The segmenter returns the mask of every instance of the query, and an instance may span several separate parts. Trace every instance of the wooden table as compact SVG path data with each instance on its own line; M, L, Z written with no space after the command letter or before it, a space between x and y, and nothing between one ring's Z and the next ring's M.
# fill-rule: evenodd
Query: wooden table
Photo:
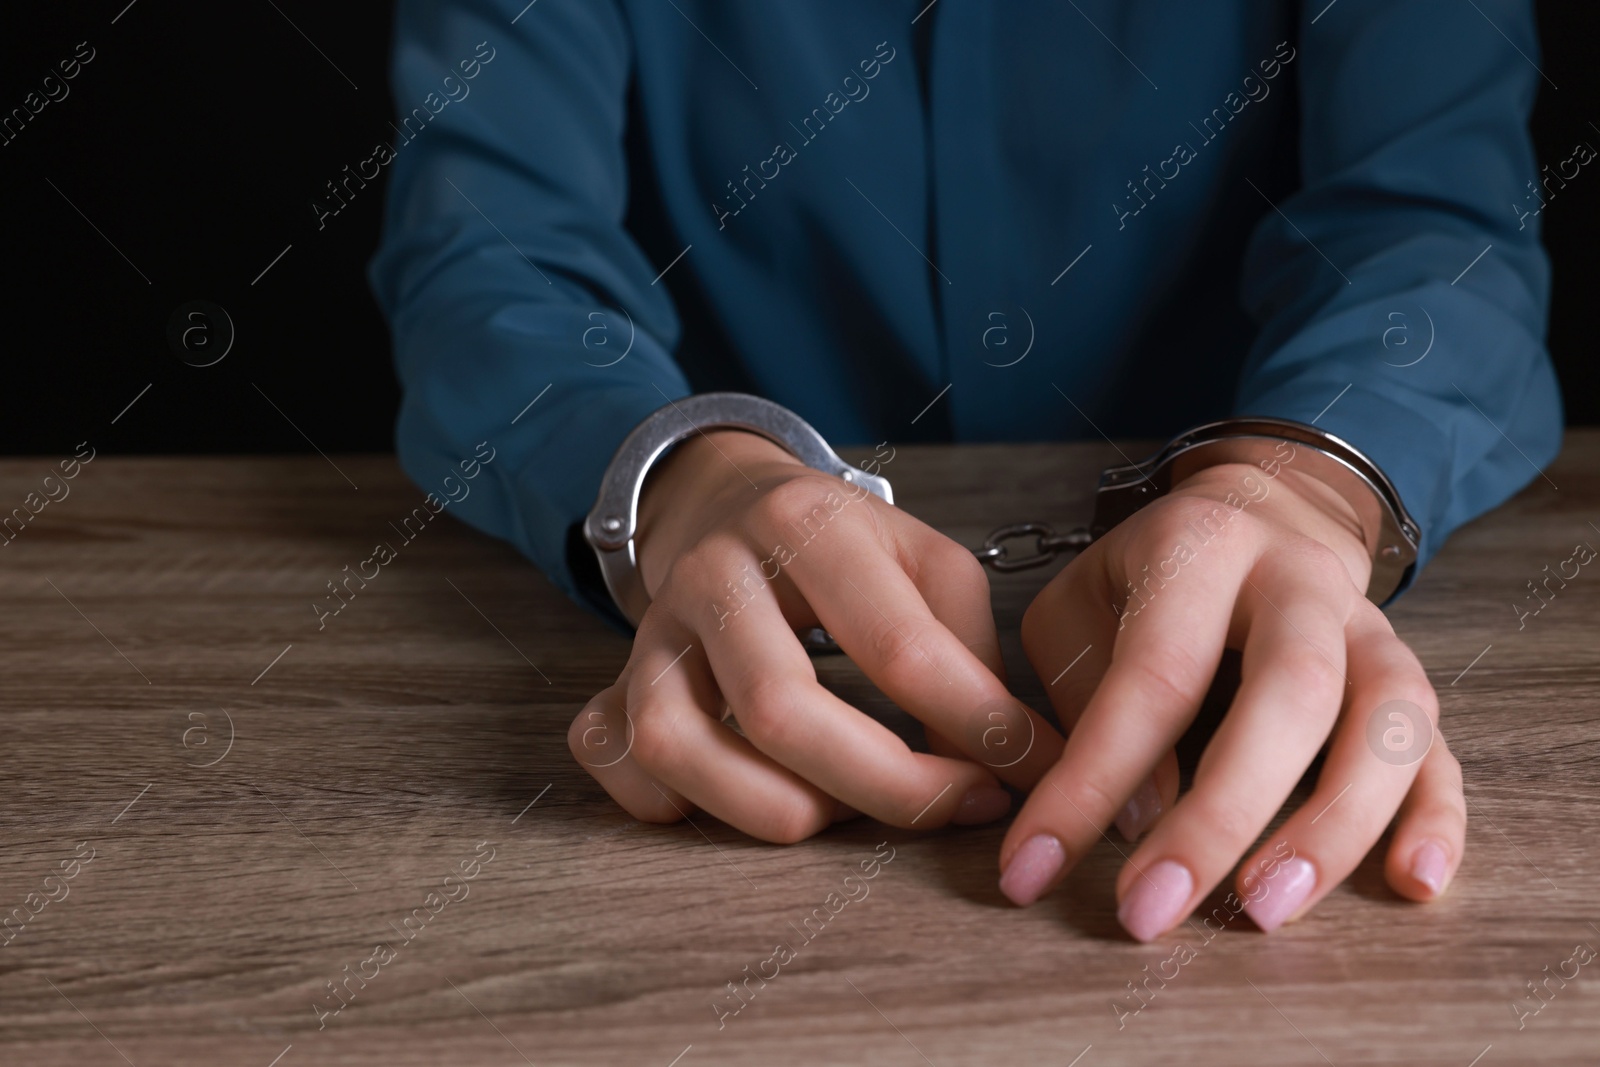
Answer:
M1119 1032L1112 1001L1172 948L1133 944L1115 924L1112 889L1121 856L1105 843L1048 900L1025 912L1005 905L995 886L1000 827L918 834L855 821L793 848L758 844L704 816L675 827L643 826L620 812L569 756L563 734L580 707L624 663L627 642L567 603L512 550L445 517L433 522L322 628L311 605L420 501L389 458L312 458L97 459L0 551L0 712L7 741L0 823L0 913L13 915L0 956L0 1064L639 1064L973 1064L1570 1065L1600 1063L1600 960L1588 965L1519 1030L1511 1005L1583 943L1600 948L1596 695L1600 687L1600 572L1586 570L1520 632L1512 605L1580 540L1600 543L1600 433L1574 433L1561 460L1508 506L1459 534L1392 616L1431 672L1466 779L1472 819L1466 863L1447 898L1424 908L1396 900L1373 859L1306 919L1269 938L1237 922ZM905 506L969 544L1000 522L1034 517L1070 527L1086 518L1093 471L1120 458L1110 446L901 448L889 472ZM719 1029L715 1005L883 842L894 854L869 887ZM995 578L997 612L1020 695L1045 706L1014 638L1022 610L1049 570ZM0 463L0 505L20 505L54 461ZM846 662L822 670L848 698L893 715ZM328 984L350 976L342 1012Z

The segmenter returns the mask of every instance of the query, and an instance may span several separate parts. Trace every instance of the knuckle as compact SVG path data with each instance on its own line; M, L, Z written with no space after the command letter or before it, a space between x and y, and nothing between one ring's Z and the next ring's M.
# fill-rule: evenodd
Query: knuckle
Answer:
M1140 703L1169 710L1182 708L1186 710L1203 696L1211 680L1211 666L1202 662L1187 645L1174 641L1165 641L1150 650L1150 656L1122 665L1130 673L1134 688L1145 698Z
M888 825L901 829L925 829L938 825L937 821L922 814L922 807L926 806L926 799L920 808L910 798L897 796L884 801L884 810L871 812L874 817Z
M1405 813L1413 823L1440 828L1451 826L1464 827L1468 821L1469 815L1464 796L1461 792L1444 786L1440 783L1429 791L1415 796Z
M1351 613L1351 622L1374 635L1374 639L1383 640L1390 638L1398 639L1391 622L1383 609L1376 604L1363 597L1354 604Z
M867 636L869 653L883 682L890 688L903 690L916 684L931 665L920 642L923 626L915 624L895 624L879 618L872 626Z
M1310 644L1308 639L1291 644L1272 659L1271 670L1278 675L1277 685L1292 696L1291 705L1319 721L1336 715L1341 701L1324 699L1330 693L1341 693L1345 687L1345 677L1328 655Z
M814 536L833 522L844 509L847 499L838 482L816 472L796 475L767 490L748 512L748 523L764 542L773 538L793 537L792 528L799 528L808 536Z
M873 783L871 794L850 800L873 819L901 829L926 830L941 825L955 809L953 805L980 779L980 774L959 771L952 777L944 767L933 769L906 749L897 752L891 770Z
M1403 700L1421 709L1437 728L1440 715L1437 694L1421 666L1409 649L1404 649L1403 657L1375 679L1375 691L1382 694L1382 701Z
M1175 539L1198 536L1210 540L1225 535L1230 529L1243 526L1254 518L1237 507L1204 496L1167 496L1143 510L1149 513L1145 521L1130 529L1130 548L1142 556L1164 556L1173 550Z
M1250 811L1240 799L1212 798L1201 802L1193 813L1200 831L1196 836L1240 852L1256 839L1266 821L1260 814Z
M805 840L821 830L826 824L816 813L797 803L785 803L778 806L764 818L755 836L776 844L795 844Z
M567 745L574 758L592 774L595 767L613 759L626 748L626 712L621 709L613 687L604 691L591 700L573 720L566 734Z
M1395 678L1392 683L1383 687L1384 703L1395 700L1400 700L1420 708L1437 731L1440 719L1437 696L1424 678L1420 684L1405 678Z
M1318 590L1346 592L1354 590L1354 579L1341 557L1330 547L1322 542L1309 537L1297 540L1285 554L1285 562L1297 572L1306 576Z
M718 588L726 581L731 580L739 569L740 562L746 555L737 539L726 535L712 534L701 540L677 558L670 569L667 585L673 590Z
M1059 638L1075 632L1089 642L1095 624L1103 620L1114 621L1116 617L1111 606L1115 600L1109 583L1096 574L1087 581L1069 581L1070 569L1082 559L1082 555L1052 580L1034 597L1025 610L1019 626L1019 636L1030 661L1049 652Z
M1130 578L1138 572L1143 561L1160 561L1172 547L1173 525L1169 520L1172 511L1165 510L1151 514L1145 522L1130 525L1127 532L1123 557L1125 561L1124 567Z
M664 825L669 825L683 820L686 813L659 785L650 790L648 796L630 796L624 801L620 801L622 807L631 815L643 822Z
M1430 753L1428 758L1437 762L1427 781L1432 784L1430 804L1447 813L1456 821L1463 824L1467 821L1468 811L1464 788L1463 772L1459 762L1442 744L1437 746L1435 751Z
M748 740L759 749L770 752L787 750L792 742L799 718L797 711L797 686L794 680L780 675L763 673L730 696L735 719Z
M590 718L591 712L587 706L584 711L580 712L571 723L568 730L566 739L569 750L576 760L583 761L586 749L586 733L597 724Z
M1118 797L1109 785L1092 776L1082 776L1067 784L1055 785L1072 810L1063 814L1063 821L1068 828L1083 818L1087 818L1101 828L1108 826L1125 805L1127 799Z
M986 596L990 586L988 571L973 552L962 545L948 538L941 536L934 540L926 551L927 563L936 569L933 576L938 582L954 585L973 592L983 591Z
M924 814L929 807L930 797L938 793L940 788L924 789L909 783L903 783L899 786L887 788L869 814L880 821L900 829L926 829L940 824L933 814Z
M687 755L680 716L668 706L659 702L647 701L632 711L634 739L632 754L641 766L657 776L671 776L672 772L684 765Z
M814 472L804 471L786 479L766 490L754 508L755 513L770 516L788 516L797 510L803 510L820 501L825 494L827 483Z
M1305 564L1313 576L1328 584L1342 587L1351 584L1351 575L1338 553L1323 542L1308 538L1301 544L1300 551L1305 555Z

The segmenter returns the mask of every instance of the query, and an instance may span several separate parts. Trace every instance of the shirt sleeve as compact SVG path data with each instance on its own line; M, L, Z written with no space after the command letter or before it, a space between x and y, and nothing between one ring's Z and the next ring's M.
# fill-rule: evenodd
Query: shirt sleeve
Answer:
M1533 11L1529 0L1336 0L1311 0L1302 7L1298 70L1301 105L1300 188L1267 211L1249 243L1243 278L1244 305L1261 327L1238 390L1237 411L1310 421L1356 445L1385 471L1423 531L1419 568L1455 528L1496 506L1534 478L1560 449L1562 414L1558 386L1544 343L1549 295L1549 263L1538 240L1537 200L1527 194L1540 177L1526 126L1541 77Z
M518 0L401 0L397 11L390 80L398 112L382 240L369 268L370 282L390 326L403 398L395 436L399 461L418 485L433 492L482 441L495 451L466 496L450 510L472 525L511 542L569 595L605 611L583 574L585 547L570 535L592 504L603 473L620 440L649 413L689 390L672 356L680 332L677 317L654 266L623 227L628 198L624 130L632 48L625 19L610 0L526 5Z

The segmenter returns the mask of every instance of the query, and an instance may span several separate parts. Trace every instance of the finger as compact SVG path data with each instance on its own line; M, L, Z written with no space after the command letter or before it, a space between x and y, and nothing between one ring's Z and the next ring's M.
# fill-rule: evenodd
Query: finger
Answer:
M1021 633L1025 652L1047 689L1050 701L1064 727L1070 732L1110 664L1120 616L1113 609L1103 563L1093 557L1093 548L1070 564L1040 592L1024 615ZM1129 842L1136 841L1174 803L1180 786L1176 753L1171 751L1158 763L1156 772L1140 785L1115 819L1120 834Z
M1460 764L1449 750L1442 735L1437 735L1401 808L1386 860L1386 880L1397 893L1414 901L1427 901L1440 896L1451 882L1464 854L1467 814Z
M632 718L624 705L626 674L620 682L604 690L591 699L569 727L567 741L573 756L623 809L640 820L653 823L673 823L684 817L692 806L685 798L662 790L659 784L632 757L632 749L637 740Z
M990 602L987 578L983 583L981 598L970 591L936 579L929 567L918 567L912 574L912 580L932 613L956 635L1002 683L1006 685L1006 674ZM924 727L929 750L935 754L952 758L969 758L963 746L930 727ZM929 540L944 537L931 529L927 531Z
M1006 672L994 617L987 571L970 551L934 529L918 523L898 538L907 557L900 561L929 610L1003 685L1006 681Z
M845 703L818 683L814 669L773 595L761 595L752 598L736 617L721 626L706 624L699 633L716 683L749 743L771 759L850 807L892 825L925 829L955 823L989 822L1009 812L1010 798L990 773L968 760L913 752L893 731Z
M843 650L889 698L932 729L960 745L973 758L991 766L996 774L1015 785L1032 784L1054 760L1053 729L1043 718L1017 701L990 668L934 615L903 568L868 532L841 537L841 552L831 560L802 555L788 570L796 587ZM988 587L976 558L945 539L946 548L915 562L931 570L933 579L971 590ZM998 740L1003 736L1007 744L990 748Z
M980 565L972 580L951 582L947 573L936 565L919 565L954 549L968 555L972 554L937 531L919 524L911 533L901 537L914 566L907 568L913 583L934 617L946 626L1005 686L1007 677L994 618L987 574ZM979 728L984 744L978 754L980 761L992 768L1011 763L1020 754L1030 733L1019 703L1016 710L992 709L986 713ZM930 727L924 728L929 748L934 754L955 758L972 758L967 748ZM1035 744L1049 745L1051 761L1058 756L1062 741L1053 734L1038 735ZM959 568L970 572L964 561Z
M1134 622L1120 631L1109 668L1068 739L1061 760L1046 775L1025 804L1002 845L1000 888L1016 903L1026 905L1039 897L1093 844L1172 747L1198 710L1221 658L1228 631L1234 592L1240 585L1242 563L1219 555L1213 568L1194 568L1179 581L1167 582Z
M1223 879L1276 815L1335 726L1346 687L1345 624L1350 608L1339 593L1328 594L1328 572L1304 559L1281 554L1266 561L1246 580L1240 598L1240 622L1246 629L1240 685L1227 715L1210 741L1197 768L1193 787L1138 849L1119 876L1119 921L1138 940L1149 942L1187 917L1195 903ZM1327 567L1342 566L1329 552Z
M925 728L924 732L929 751L934 754L950 758L963 759L969 759L968 755L959 745L933 730Z
M1025 613L1021 625L1022 645L1032 667L1046 686L1047 695L1064 728L1070 733L1110 665L1118 631L1118 617L1112 607L1115 602L1097 554L1104 550L1092 545L1040 591Z
M1164 813L1172 810L1178 796L1180 784L1180 771L1176 750L1170 750L1161 759L1151 777L1143 782L1117 816L1115 822L1120 834L1128 842L1137 842L1144 833L1154 826Z
M673 793L741 831L763 840L787 844L805 839L829 825L839 806L834 798L756 749L750 742L723 723L719 713L722 702L703 647L685 627L664 624L653 627L651 644L632 664L628 692L636 733L633 757L640 767Z
M1354 870L1380 837L1414 785L1421 762L1435 739L1437 700L1418 660L1394 634L1379 609L1363 601L1348 625L1350 695L1314 792L1265 846L1242 865L1237 883L1253 921L1268 932L1304 914Z

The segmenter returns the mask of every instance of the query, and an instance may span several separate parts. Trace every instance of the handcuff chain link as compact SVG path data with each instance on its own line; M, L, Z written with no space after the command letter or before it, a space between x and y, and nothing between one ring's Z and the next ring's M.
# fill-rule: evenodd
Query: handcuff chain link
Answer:
M1063 534L1057 534L1051 525L1041 522L1024 522L1001 526L992 531L979 548L973 549L974 554L980 562L998 572L1006 573L1029 569L1047 564L1061 553L1083 551L1093 540L1090 529L1081 526ZM1033 554L1017 557L1012 557L1006 542L1029 537L1034 538Z
M990 533L981 546L972 550L979 562L998 572L1006 573L1029 569L1047 564L1060 554L1081 551L1092 543L1093 537L1088 527L1077 527L1063 534L1057 534L1051 525L1041 522L1023 522L998 527ZM797 632L809 655L837 654L841 649L829 634L818 625ZM1027 537L1035 538L1032 554L1015 558L1011 557L1006 542Z

